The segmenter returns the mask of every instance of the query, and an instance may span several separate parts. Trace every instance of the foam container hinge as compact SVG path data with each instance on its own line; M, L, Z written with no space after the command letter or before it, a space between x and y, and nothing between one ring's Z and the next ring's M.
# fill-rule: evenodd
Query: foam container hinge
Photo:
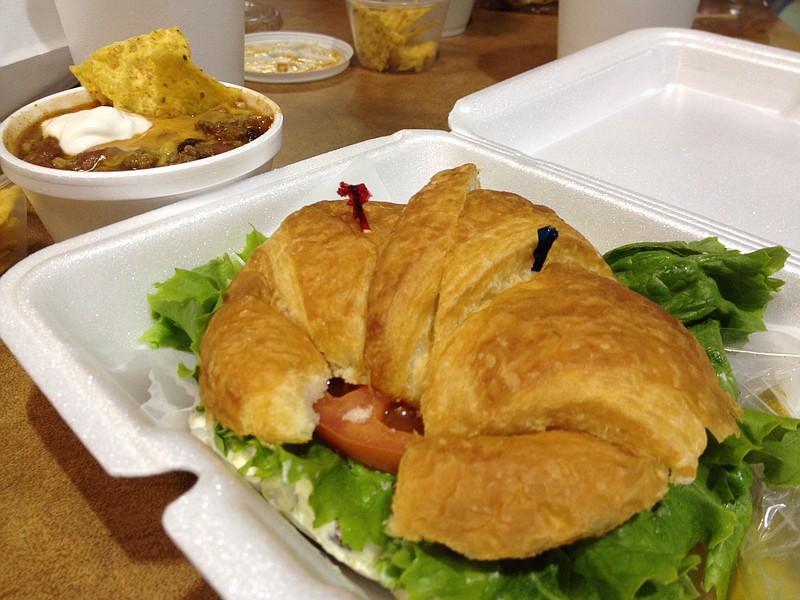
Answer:
M459 100L449 116L451 131L509 151L553 162L662 201L693 214L761 235L797 252L800 248L800 211L796 209L800 188L800 53L694 30L678 29L643 29L624 34L494 85Z
M338 182L367 166L367 183L378 199L404 202L437 171L472 161L481 168L481 187L515 192L553 208L604 251L625 243L646 240L690 240L715 235L731 247L746 251L770 244L766 240L707 219L698 218L629 191L552 164L510 154L447 132L401 131L393 135L364 142L245 180L228 188L171 205L43 249L17 264L0 279L0 336L67 423L109 474L116 476L147 476L174 470L193 471L199 478L195 486L169 506L164 516L165 530L223 598L371 598L387 596L367 583L339 571L186 428L164 428L141 409L149 394L146 370L121 373L113 366L119 358L143 348L138 339L152 323L146 297L156 283L170 278L177 267L193 268L219 255L241 251L252 226L269 235L290 212L313 200L337 197ZM775 327L792 331L800 321L800 257L791 256L783 276L787 283L766 316Z

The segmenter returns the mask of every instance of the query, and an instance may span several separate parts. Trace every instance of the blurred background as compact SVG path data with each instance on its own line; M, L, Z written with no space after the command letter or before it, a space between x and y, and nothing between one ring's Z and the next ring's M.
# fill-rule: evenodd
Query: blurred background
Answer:
M71 57L56 9L54 0L3 0L3 18L0 24L0 121L18 108L33 100L75 85L75 80L67 70ZM697 17L702 20L703 29L724 33L735 33L753 25L755 20L763 17L765 7L777 14L793 28L800 32L800 0L701 0ZM510 10L554 14L558 9L558 0L477 0L480 7L497 10Z

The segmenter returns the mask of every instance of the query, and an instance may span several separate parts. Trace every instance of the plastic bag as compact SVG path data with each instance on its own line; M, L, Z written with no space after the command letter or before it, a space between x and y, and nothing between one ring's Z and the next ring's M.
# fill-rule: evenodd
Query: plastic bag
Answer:
M780 489L769 487L758 478L753 490L754 504L753 521L740 548L740 555L730 596L731 600L794 600L800 588L800 488ZM751 334L746 343L728 349L728 356L740 388L740 403L748 408L800 418L800 340L786 333L772 331Z

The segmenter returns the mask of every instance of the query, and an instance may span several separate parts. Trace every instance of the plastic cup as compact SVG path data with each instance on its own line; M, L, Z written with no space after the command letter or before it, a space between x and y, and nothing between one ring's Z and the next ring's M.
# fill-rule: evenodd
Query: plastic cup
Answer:
M217 80L244 85L244 2L240 0L139 0L132 2L97 0L54 0L74 64L79 64L88 58L92 52L107 45L156 30L179 27L189 42L193 61Z
M440 41L450 0L346 0L357 60L366 69L381 72L420 72L430 68L438 56Z
M449 5L446 16L442 37L448 37L458 35L465 31L471 17L474 6L476 0L449 0Z
M245 33L256 33L266 31L276 31L280 29L282 25L282 18L279 10L270 4L270 0L246 0L244 4L245 6Z
M634 29L656 27L691 28L700 0L560 0L558 12L558 32L557 55L562 57L594 44Z

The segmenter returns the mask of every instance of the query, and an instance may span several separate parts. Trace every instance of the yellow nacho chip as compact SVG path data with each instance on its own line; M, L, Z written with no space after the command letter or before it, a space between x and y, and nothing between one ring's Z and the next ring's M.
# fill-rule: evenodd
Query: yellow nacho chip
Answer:
M83 86L102 104L112 104L116 108L148 117L170 117L198 114L227 100L240 98L239 92L225 86L207 74L191 60L189 44L179 29L163 29L106 46L92 53L91 58L80 65L69 67Z

